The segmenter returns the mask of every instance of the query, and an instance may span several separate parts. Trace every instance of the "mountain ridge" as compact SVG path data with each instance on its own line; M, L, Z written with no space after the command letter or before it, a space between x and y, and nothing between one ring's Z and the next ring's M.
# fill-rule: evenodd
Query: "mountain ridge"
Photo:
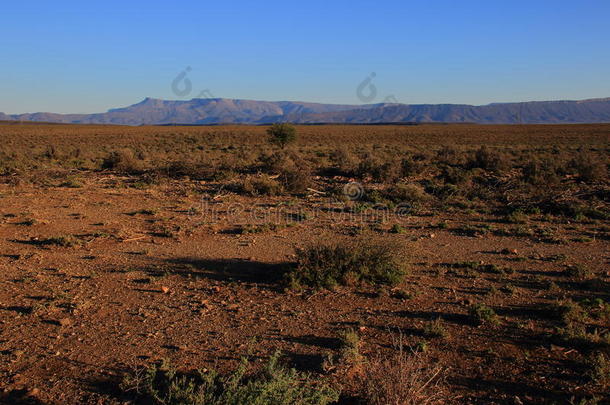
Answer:
M424 123L533 124L590 123L610 123L610 98L598 98L582 100L570 100L493 103L482 105L454 104L412 104L386 103L355 105L284 101L269 101L217 98L196 98L189 100L166 100L147 97L141 101L130 106L110 109L106 113L83 114L60 114L43 112L19 114L0 114L0 120L85 124L152 125L183 124L194 125L233 124L264 124L278 122L289 122L305 124L322 123L341 124Z

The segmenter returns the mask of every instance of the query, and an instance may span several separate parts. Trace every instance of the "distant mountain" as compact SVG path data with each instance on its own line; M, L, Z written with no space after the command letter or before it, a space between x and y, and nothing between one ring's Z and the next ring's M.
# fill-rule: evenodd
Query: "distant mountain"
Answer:
M431 123L435 122L456 123L505 124L525 123L548 124L571 123L610 123L610 98L575 101L556 101L509 103L497 103L479 106L450 104L431 105L381 104L359 105L342 105L284 101L274 102L216 98L212 99L194 99L186 101L174 101L146 98L142 102L123 108L112 109L105 113L87 114L70 114L36 113L9 115L0 113L0 120L6 120L90 124L153 125L176 124L204 125L209 124L260 124L278 122L309 123Z

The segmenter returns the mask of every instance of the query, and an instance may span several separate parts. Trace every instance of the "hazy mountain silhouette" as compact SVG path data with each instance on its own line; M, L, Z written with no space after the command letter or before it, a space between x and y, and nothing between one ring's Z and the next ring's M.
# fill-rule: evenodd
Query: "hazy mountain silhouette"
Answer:
M528 123L554 124L559 123L593 123L610 122L610 98L575 101L554 101L511 103L497 103L479 106L451 104L428 104L416 105L394 104L343 105L283 101L275 102L217 98L173 101L147 98L139 103L123 108L112 109L105 113L87 114L69 114L35 113L8 115L0 112L0 120L12 120L66 123L141 125L184 124L260 124L286 121L296 123L426 123L435 122L458 123L468 122L485 124Z

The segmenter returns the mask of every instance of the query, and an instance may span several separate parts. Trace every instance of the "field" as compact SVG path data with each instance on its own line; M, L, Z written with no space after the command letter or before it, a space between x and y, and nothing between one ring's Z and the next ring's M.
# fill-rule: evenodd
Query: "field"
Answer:
M127 127L0 123L0 378L0 402L43 404L255 403L217 399L230 392L250 398L287 386L298 391L293 398L261 403L344 404L610 404L610 184L609 179L610 125L516 126L434 125L392 126L297 126L297 140L285 146L270 143L265 127L243 126L193 127ZM245 376L225 377L243 364Z

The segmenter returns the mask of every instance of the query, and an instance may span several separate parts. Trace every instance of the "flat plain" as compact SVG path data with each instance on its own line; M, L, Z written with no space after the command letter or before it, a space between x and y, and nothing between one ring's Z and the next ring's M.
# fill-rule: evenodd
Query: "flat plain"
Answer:
M248 357L250 370L256 371L278 351L282 364L314 384L325 384L340 393L339 403L589 404L610 402L610 183L608 179L610 125L525 125L297 126L297 141L282 147L270 143L265 126L166 127L24 124L0 123L0 400L9 403L61 404L155 403L146 389L134 389L133 376L165 359L182 373L214 369L226 374ZM406 380L417 390L400 391Z

